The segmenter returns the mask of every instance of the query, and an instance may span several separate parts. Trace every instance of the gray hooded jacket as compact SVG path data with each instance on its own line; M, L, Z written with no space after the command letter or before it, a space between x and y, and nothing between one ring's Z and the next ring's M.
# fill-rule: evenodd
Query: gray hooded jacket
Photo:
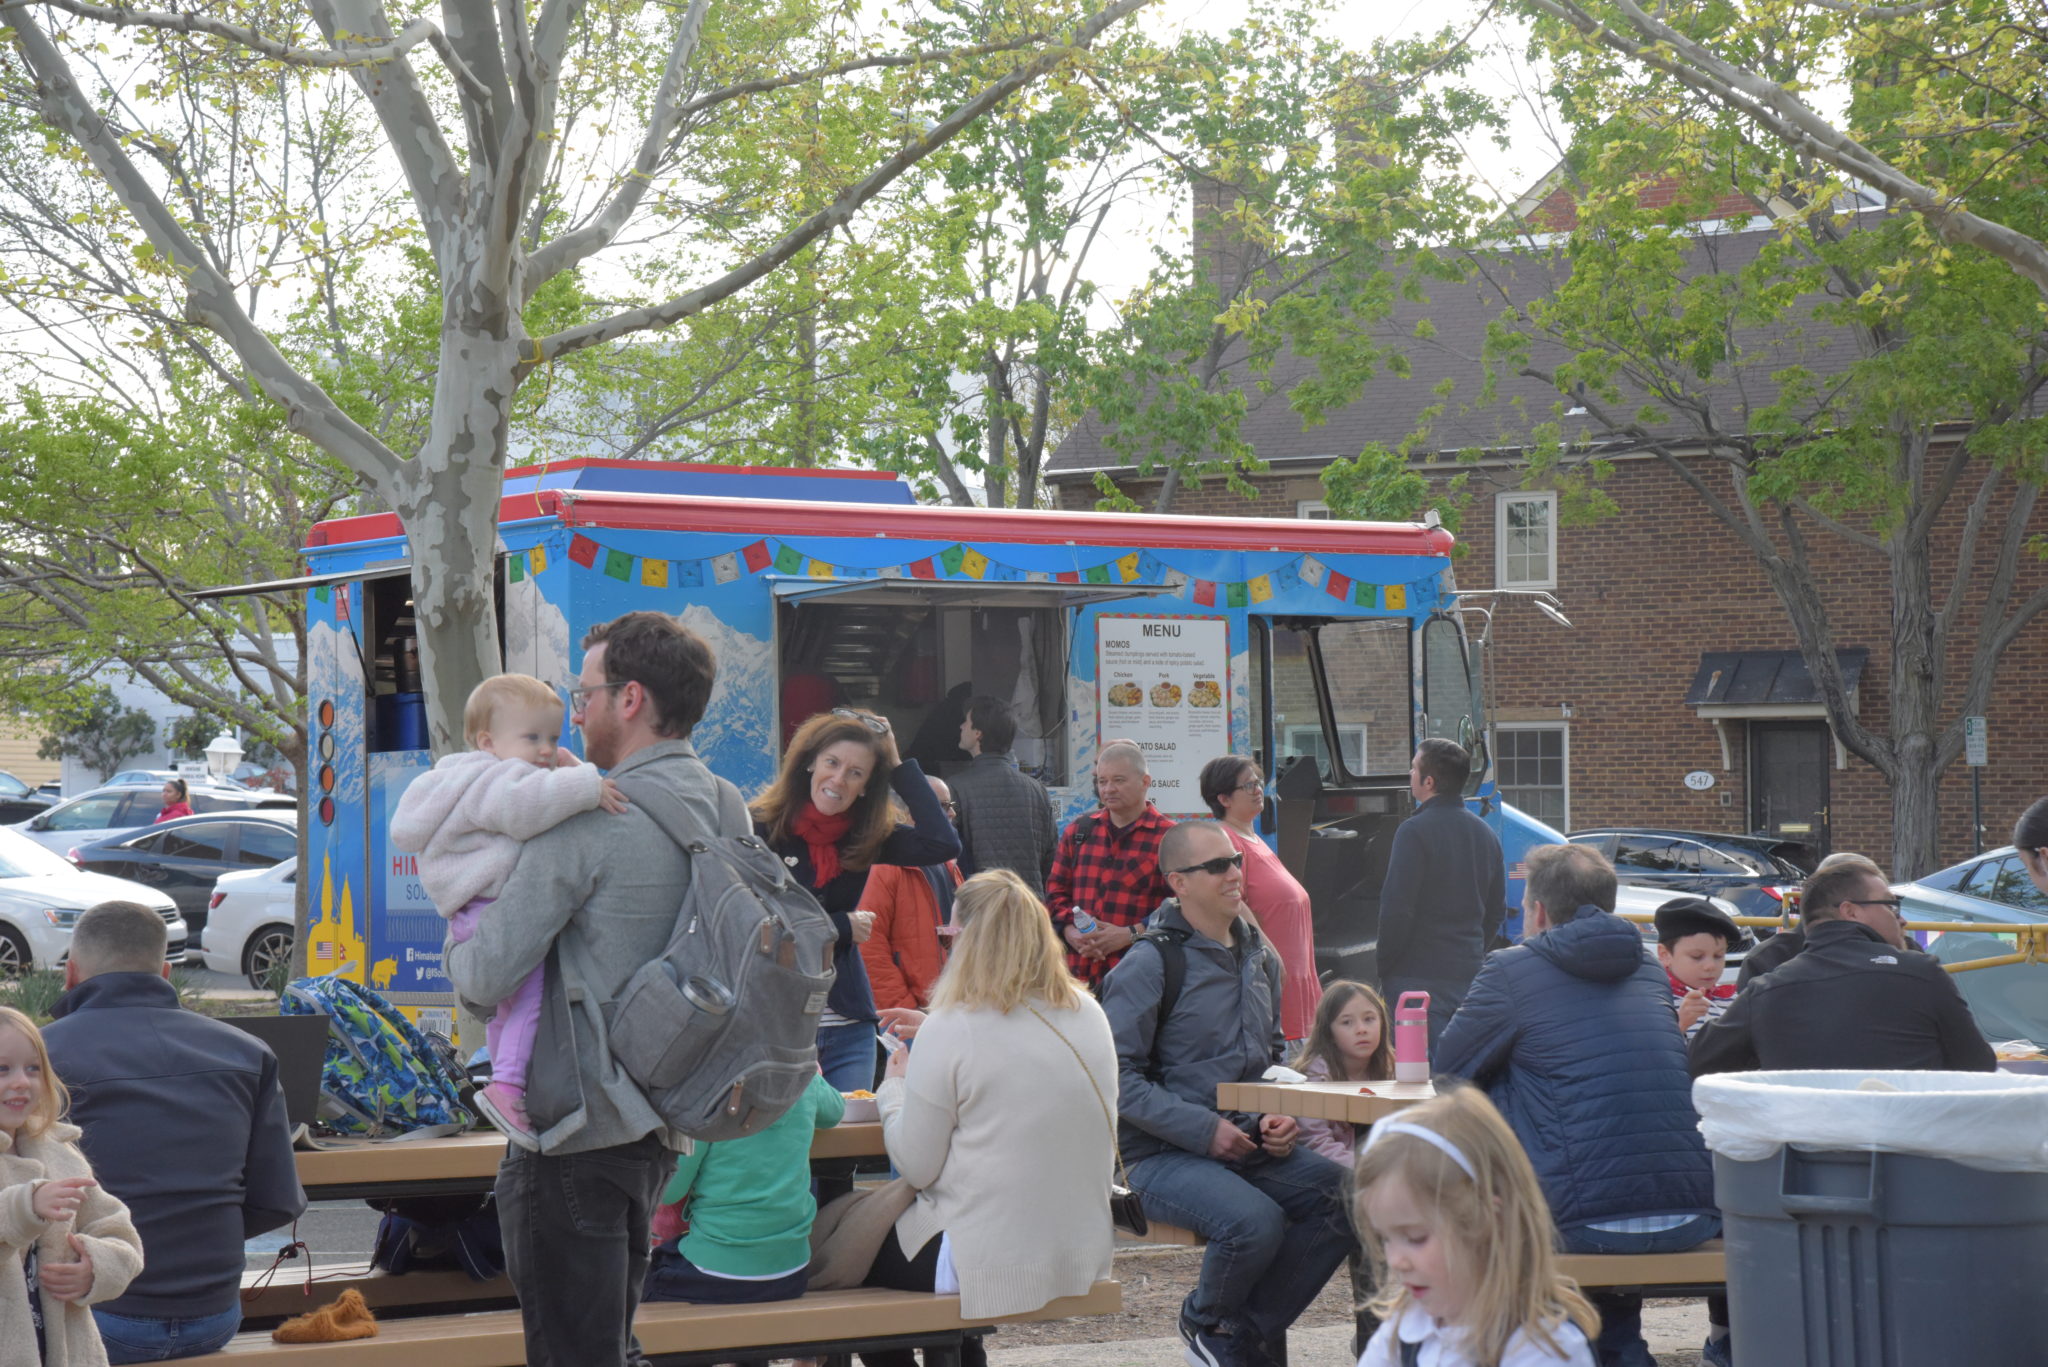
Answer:
M1217 1126L1216 1088L1219 1083L1255 1080L1283 1055L1285 1041L1280 1026L1281 966L1256 929L1244 918L1233 923L1234 945L1227 946L1191 930L1176 899L1168 899L1148 922L1148 927L1186 930L1186 973L1170 1019L1159 1021L1165 969L1159 945L1142 940L1133 946L1106 978L1102 1004L1111 1024L1119 1058L1119 1141L1126 1163L1175 1148L1207 1156Z

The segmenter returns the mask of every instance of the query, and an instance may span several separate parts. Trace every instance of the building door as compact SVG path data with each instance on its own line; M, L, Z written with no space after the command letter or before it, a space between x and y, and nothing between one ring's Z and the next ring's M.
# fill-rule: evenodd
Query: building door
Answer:
M1832 739L1824 721L1755 721L1748 722L1751 828L1758 833L1810 845L1819 857L1829 852L1830 771Z

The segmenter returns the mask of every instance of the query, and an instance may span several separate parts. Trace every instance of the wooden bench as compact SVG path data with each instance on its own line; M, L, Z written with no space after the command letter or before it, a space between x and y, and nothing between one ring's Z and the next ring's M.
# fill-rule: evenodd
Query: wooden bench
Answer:
M925 1350L927 1367L955 1367L964 1336L998 1325L1118 1313L1122 1309L1121 1284L1103 1280L1081 1295L1063 1298L1028 1314L985 1320L966 1320L960 1316L958 1297L867 1288L813 1293L798 1300L751 1305L643 1305L633 1327L643 1350L656 1367L703 1367L723 1361L913 1348ZM376 1338L329 1344L276 1344L266 1332L240 1334L221 1352L187 1361L245 1367L256 1361L293 1367L517 1367L525 1362L523 1334L517 1311L439 1315L382 1322Z
M1559 1259L1561 1270L1585 1288L1638 1291L1651 1296L1688 1297L1725 1292L1726 1268L1723 1240L1716 1238L1684 1252L1651 1254L1563 1254Z
M313 1310L336 1299L344 1289L356 1289L379 1316L455 1313L461 1311L514 1308L518 1302L508 1278L501 1276L480 1283L458 1269L416 1270L397 1277L372 1270L368 1261L315 1261L309 1289L305 1263L293 1261L271 1271L250 1272L244 1275L242 1299L245 1328L269 1328L289 1317Z

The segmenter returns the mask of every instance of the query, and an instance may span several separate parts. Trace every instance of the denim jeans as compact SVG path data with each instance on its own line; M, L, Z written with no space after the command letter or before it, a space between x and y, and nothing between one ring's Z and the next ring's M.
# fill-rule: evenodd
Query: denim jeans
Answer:
M643 1299L650 1302L683 1302L699 1304L728 1304L759 1303L798 1299L804 1294L808 1281L807 1268L799 1268L779 1278L746 1280L715 1276L702 1270L667 1244L654 1251L644 1285Z
M214 1352L227 1343L240 1329L243 1314L239 1305L212 1315L189 1318L132 1317L117 1315L95 1306L93 1313L110 1364L134 1364L187 1358Z
M822 1073L828 1083L841 1092L871 1089L876 1082L877 1031L874 1023L856 1022L848 1025L821 1026L817 1033L818 1062Z
M1601 1230L1583 1224L1559 1229L1564 1252L1590 1254L1642 1254L1680 1252L1694 1247L1720 1233L1720 1217L1702 1214L1668 1230L1652 1233L1629 1233ZM1655 1367L1641 1330L1642 1297L1638 1294L1598 1291L1587 1293L1601 1317L1601 1330L1594 1348L1599 1367Z
M529 1367L622 1367L641 1358L630 1329L648 1267L650 1215L674 1167L675 1156L652 1134L625 1145L565 1155L546 1155L509 1144L495 1184L508 1273L521 1306Z
M1239 1166L1176 1149L1130 1163L1128 1173L1149 1218L1194 1230L1209 1240L1200 1276L1184 1307L1189 1318L1207 1329L1229 1322L1248 1326L1263 1344L1281 1343L1289 1326L1317 1296L1356 1243L1342 1195L1347 1181L1342 1167L1300 1147L1287 1156Z

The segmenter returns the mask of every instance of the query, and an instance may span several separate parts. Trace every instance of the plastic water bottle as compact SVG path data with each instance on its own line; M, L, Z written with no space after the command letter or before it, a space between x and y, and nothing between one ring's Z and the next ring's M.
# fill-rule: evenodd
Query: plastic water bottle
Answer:
M1394 1011L1395 1078L1396 1082L1428 1082L1431 1075L1429 1057L1429 993L1420 991L1401 993Z
M1099 922L1082 908L1076 905L1070 913L1070 922L1074 929L1083 934L1090 934L1099 928Z

